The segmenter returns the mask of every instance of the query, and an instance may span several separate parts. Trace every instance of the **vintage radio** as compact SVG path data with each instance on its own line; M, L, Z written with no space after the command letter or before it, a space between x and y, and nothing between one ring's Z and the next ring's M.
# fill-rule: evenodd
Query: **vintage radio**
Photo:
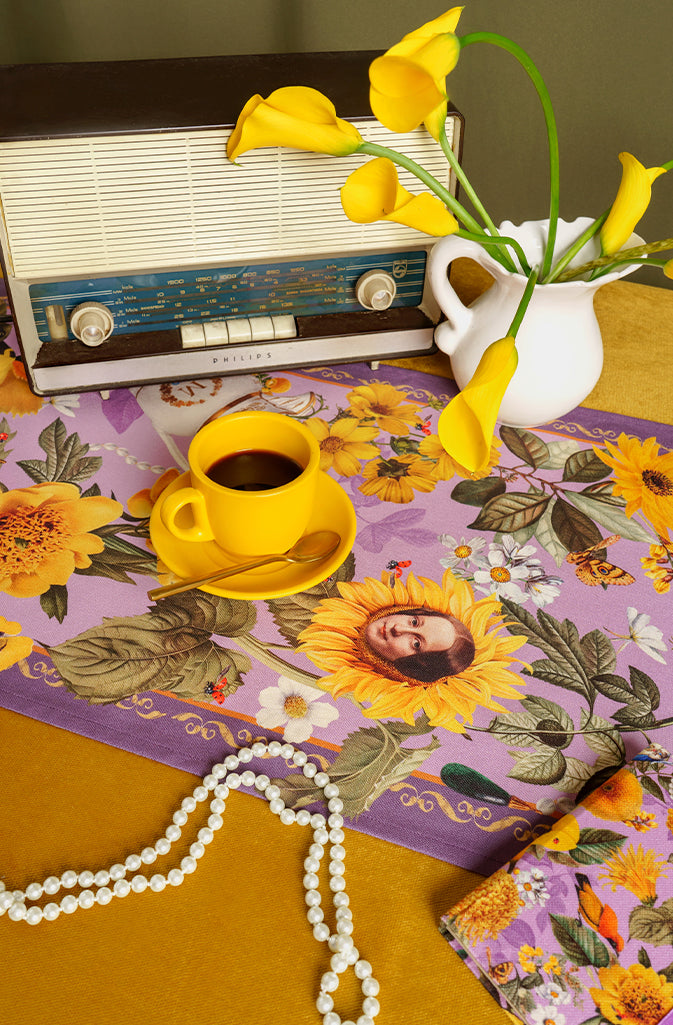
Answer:
M339 116L352 120L366 140L390 145L419 162L455 194L455 182L440 148L424 128L394 137L368 114L368 66L376 53L358 52L7 66L0 68L0 184L2 265L30 387L42 394L348 361L404 356L431 351L438 310L426 285L425 265L432 238L391 222L356 226L343 214L338 191L348 175L365 157L340 158L296 150L269 148L248 152L235 165L226 158L226 141L244 103L256 91L265 96L282 85L303 84L322 90L335 104ZM460 155L463 121L458 111L448 113L447 133L455 154ZM424 190L415 177L400 170L400 180L413 192Z

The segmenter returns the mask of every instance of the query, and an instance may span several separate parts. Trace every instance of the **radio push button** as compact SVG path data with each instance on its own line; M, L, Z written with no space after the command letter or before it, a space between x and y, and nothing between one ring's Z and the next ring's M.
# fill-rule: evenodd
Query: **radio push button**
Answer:
M114 326L114 318L109 308L102 304L95 302L86 302L77 306L72 312L70 318L70 327L74 335L87 346L98 346L107 340L112 333Z
M272 317L273 335L274 340L294 338L298 335L294 317L290 315L277 315Z
M370 270L359 278L355 288L357 301L366 309L373 310L385 310L391 306L396 294L396 283L394 279L388 272L379 270Z
M204 347L206 343L204 328L202 324L198 323L188 323L180 326L181 343L183 348L193 348Z
M252 334L252 341L274 340L274 332L272 318L269 316L262 315L249 318L250 322Z
M229 342L235 344L245 343L252 341L252 330L249 318L235 318L227 321L229 337Z
M229 334L227 322L223 320L215 320L211 321L206 321L203 326L206 346L221 345L226 345L229 341Z

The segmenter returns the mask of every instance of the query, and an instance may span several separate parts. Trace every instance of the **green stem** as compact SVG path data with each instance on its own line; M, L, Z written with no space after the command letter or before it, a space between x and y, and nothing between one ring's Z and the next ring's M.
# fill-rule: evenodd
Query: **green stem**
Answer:
M668 238L628 249L622 249L617 253L600 257L583 265L566 272L559 277L560 281L570 280L593 270L600 270L604 273L609 273L616 265L641 262L662 265L669 261L641 260L641 258L649 254L673 249L673 238Z
M318 686L317 676L300 669L285 660L270 650L268 646L250 634L246 633L231 638L240 648L263 664L275 671L300 683L313 688L323 694L324 689Z
M533 293L533 291L538 279L538 270L536 267L530 274L523 294L511 325L507 333L507 337L515 337L523 319Z
M592 237L600 230L608 215L609 211L606 211L591 224L584 231L560 259L543 282L545 284L551 283L559 277L566 267L577 254ZM576 274L573 270L572 275Z
M495 237L489 236L482 233L478 235L461 229L456 234L460 237L468 240L475 241L487 249L505 246L510 246L514 249L523 270L526 275L531 274L531 269L528 263L524 252L518 241L511 237L498 235ZM519 269L512 264L512 273L519 273ZM495 252L490 255L496 255Z
M541 279L545 280L551 268L557 230L559 211L559 147L557 126L550 97L545 83L536 66L523 48L511 40L496 33L484 32L469 33L460 39L461 48L474 43L485 42L504 49L516 58L527 73L537 92L543 108L548 140L550 181L549 231L540 274Z

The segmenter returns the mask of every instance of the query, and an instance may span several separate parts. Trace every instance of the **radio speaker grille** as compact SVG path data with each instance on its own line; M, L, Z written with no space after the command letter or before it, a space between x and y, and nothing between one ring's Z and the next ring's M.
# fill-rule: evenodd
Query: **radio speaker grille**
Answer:
M0 147L0 190L12 272L16 278L78 276L126 271L208 265L256 257L265 260L318 251L337 254L364 247L371 249L413 244L426 237L413 230L388 222L360 226L348 221L340 205L339 191L349 173L369 157L333 157L301 151L271 148L245 153L237 167L225 158L229 129L50 139L2 143ZM454 189L441 149L423 128L394 138L393 146L418 162L448 188ZM354 121L365 140L389 146L390 134L375 122ZM413 193L424 189L414 176L400 168L399 179ZM446 122L450 143L454 121Z

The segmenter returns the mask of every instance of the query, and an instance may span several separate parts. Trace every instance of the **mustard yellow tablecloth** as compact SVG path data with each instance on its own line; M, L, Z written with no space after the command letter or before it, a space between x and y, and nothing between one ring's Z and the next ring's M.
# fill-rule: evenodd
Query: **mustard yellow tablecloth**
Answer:
M309 833L297 827L283 827L262 802L234 791L226 804L225 824L196 871L180 888L134 896L32 928L0 917L0 1022L5 1025L251 1025L257 1023L309 1025L321 1021L314 1006L320 976L326 968L327 948L315 942L305 917L302 877ZM179 802L196 785L194 776L0 709L0 778L2 782L0 852L0 878L11 889L65 870L106 867L161 836ZM440 914L478 882L480 876L348 829L346 841L347 882L360 954L370 960L381 985L380 1025L505 1025L507 1020L436 930ZM670 378L673 361L673 292L620 281L604 287L595 298L606 349L604 374L586 405L670 423L673 418ZM340 988L337 1009L356 1020L362 1000L349 972ZM471 265L460 270L460 288L467 299L485 285ZM449 374L448 360L439 356L407 363L417 369ZM175 848L181 858L192 840L191 828Z

